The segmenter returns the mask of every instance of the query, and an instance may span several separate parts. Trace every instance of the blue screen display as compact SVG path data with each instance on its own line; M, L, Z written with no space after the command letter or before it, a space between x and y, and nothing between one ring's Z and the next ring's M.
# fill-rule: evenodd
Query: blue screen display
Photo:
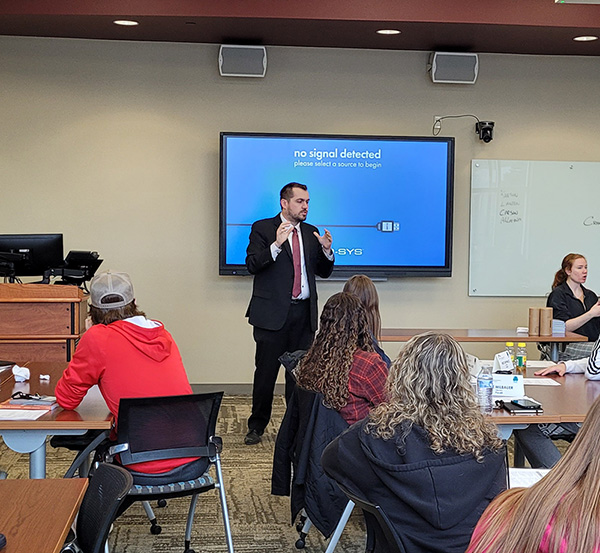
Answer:
M307 185L310 199L307 221L318 227L321 234L326 227L332 234L337 273L361 272L374 276L417 275L450 276L451 258L454 138L337 136L331 135L289 135L221 133L221 274L243 274L250 227L254 221L275 216L280 211L279 191L286 183L294 181Z

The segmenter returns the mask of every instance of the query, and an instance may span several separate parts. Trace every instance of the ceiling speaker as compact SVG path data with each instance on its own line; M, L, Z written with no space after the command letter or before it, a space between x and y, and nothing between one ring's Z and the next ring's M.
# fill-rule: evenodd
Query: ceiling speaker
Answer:
M221 76L232 77L265 77L267 66L267 57L266 48L262 46L221 45L219 52L219 70Z
M434 83L469 84L474 84L478 75L478 55L473 53L434 52L430 58L430 72L431 78Z

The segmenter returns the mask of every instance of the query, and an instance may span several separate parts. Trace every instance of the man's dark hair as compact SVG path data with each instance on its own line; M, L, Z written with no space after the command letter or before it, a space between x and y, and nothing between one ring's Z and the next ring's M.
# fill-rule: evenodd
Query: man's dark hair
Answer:
M293 188L299 188L305 191L307 190L307 186L303 184L295 182L290 182L283 187L280 192L280 200L284 200L289 201L293 196Z
M125 306L120 308L112 309L103 309L95 307L91 305L89 307L89 315L94 325L99 324L107 325L114 322L136 316L145 316L145 313L139 310L136 305L134 300Z

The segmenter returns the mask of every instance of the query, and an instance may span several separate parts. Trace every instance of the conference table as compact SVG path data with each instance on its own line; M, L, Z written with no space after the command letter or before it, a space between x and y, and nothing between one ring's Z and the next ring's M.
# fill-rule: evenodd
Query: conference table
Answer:
M35 420L0 420L0 435L8 447L16 452L29 454L29 477L33 479L46 478L46 441L49 435L76 435L83 434L88 430L103 430L111 428L112 416L96 385L90 390L82 402L76 410L67 411L57 407ZM16 390L33 394L54 395L54 388L66 366L66 362L49 363L37 362L26 365L30 370L30 379L22 383L16 383L11 371L0 371L0 402L8 399ZM40 375L48 375L50 380L40 380Z
M551 375L540 377L533 376L536 369L528 369L525 377L537 380L550 379L560 384L560 386L533 385L525 384L525 394L541 403L543 408L543 414L527 415L511 415L506 410L494 409L491 420L500 425L515 425L549 423L583 422L590 407L600 395L600 381L593 381L586 379L584 374L568 374L564 376Z
M524 333L518 333L514 330L499 329L423 329L401 328L382 328L380 335L380 342L406 342L415 336L427 332L432 332L448 334L460 342L477 342L481 343L492 342L500 342L551 343L551 360L557 363L559 351L558 347L560 343L581 342L587 342L587 337L571 332L559 335L544 336L538 335L531 335Z
M67 479L27 480L23 479L7 480L0 480L0 532L6 536L7 544L1 553L22 553L26 551L36 553L59 553L83 499L88 483L88 479Z

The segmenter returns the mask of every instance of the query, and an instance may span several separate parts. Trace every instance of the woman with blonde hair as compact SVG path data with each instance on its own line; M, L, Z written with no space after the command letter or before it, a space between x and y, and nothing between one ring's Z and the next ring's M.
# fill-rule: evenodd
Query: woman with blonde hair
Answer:
M365 310L368 325L372 335L374 348L389 368L391 363L390 359L379 345L377 339L381 333L381 318L379 308L379 299L376 287L371 279L365 275L359 274L353 276L347 280L343 288L343 292L351 293L358 297Z
M600 432L600 397L592 405L581 428L569 449L553 469L531 488L516 488L505 492L496 498L485 511L475 530L467 553L600 553L600 447L598 439Z
M352 294L341 292L330 297L322 311L319 330L311 347L294 371L297 384L304 389L321 393L327 406L339 412L350 425L366 416L371 408L384 400L384 388L388 370L385 364L374 350L373 341L367 321L366 313L359 299Z
M357 496L381 507L391 521L406 551L413 553L464 553L476 523L491 500L506 487L505 449L494 425L483 418L472 387L464 351L452 337L444 334L428 333L411 338L391 366L386 386L388 399L329 445L322 456L322 465L327 474Z

